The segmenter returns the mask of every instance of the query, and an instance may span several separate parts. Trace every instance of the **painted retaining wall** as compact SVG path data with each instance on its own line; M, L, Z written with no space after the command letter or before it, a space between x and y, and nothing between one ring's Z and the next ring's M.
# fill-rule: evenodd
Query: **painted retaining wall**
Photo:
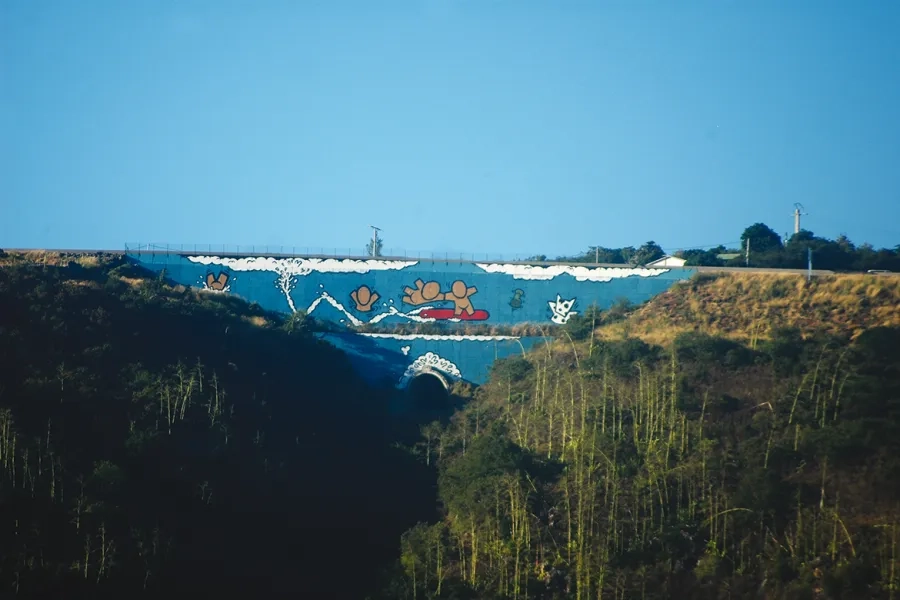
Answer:
M285 312L303 310L317 319L347 325L348 334L324 334L326 339L345 350L369 379L388 377L402 386L418 373L433 371L448 382L459 379L483 384L492 361L530 347L544 338L504 336L454 336L453 331L469 324L504 325L535 323L552 328L561 325L593 304L604 310L622 297L639 304L693 274L689 269L656 269L425 260L403 260L193 255L134 252L128 256L146 268L159 272L165 269L168 280L221 293L232 293L270 310ZM444 324L448 335L355 334L355 325L389 325L400 323Z

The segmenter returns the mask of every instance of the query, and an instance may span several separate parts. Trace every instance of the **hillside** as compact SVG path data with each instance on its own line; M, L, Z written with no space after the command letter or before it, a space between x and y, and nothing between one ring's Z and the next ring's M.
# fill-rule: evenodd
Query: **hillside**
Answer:
M43 597L305 597L360 598L372 586L377 568L396 554L395 537L409 525L432 514L431 475L392 447L386 399L358 379L342 353L310 336L303 318L285 319L225 295L170 287L114 257L42 257L7 256L0 273L0 516L0 596Z
M840 277L806 286L802 280L754 276L709 277L688 283L628 315L624 306L571 321L552 344L494 364L490 381L448 423L426 426L416 447L423 463L436 465L441 519L421 522L400 538L402 557L385 577L380 598L692 599L761 598L768 600L893 600L900 592L900 336L896 282L887 279ZM775 321L767 329L749 330L762 313ZM590 322L602 323L592 336Z
M655 297L635 311L628 319L600 328L596 334L605 339L616 339L626 334L656 344L670 343L679 333L698 330L755 345L760 340L770 338L779 330L795 327L803 337L825 334L854 339L868 328L900 326L900 278L871 275L837 275L812 278L809 283L802 275L754 273L702 273L687 281L676 284L667 292Z
M387 414L388 398L359 380L342 353L311 336L315 321L263 311L232 296L168 285L114 256L0 256L0 590L26 597L318 597L379 599L496 598L877 599L891 600L900 589L900 288L894 278L850 276L817 279L761 274L702 275L634 309L623 304L572 318L551 343L493 365L490 381L465 397L453 416L426 424L405 450L394 448L399 423Z

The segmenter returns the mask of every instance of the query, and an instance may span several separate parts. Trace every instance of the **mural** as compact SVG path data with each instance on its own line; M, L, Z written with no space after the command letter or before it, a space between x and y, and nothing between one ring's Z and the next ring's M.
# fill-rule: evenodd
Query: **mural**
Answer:
M522 308L524 304L524 291L520 289L513 290L513 296L509 302L509 304L513 310L518 310Z
M562 300L559 294L556 295L556 301L549 301L548 304L552 314L551 319L552 322L560 325L566 324L572 315L577 314L577 312L572 310L576 301L575 297L569 300Z
M205 285L206 289L213 291L229 291L227 284L230 276L225 272L219 272L219 274L216 278L211 271L206 275Z
M473 286L467 286L462 280L457 280L452 285L450 291L444 294L445 300L451 300L454 304L453 316L460 316L464 313L471 318L476 312L470 299L471 296L477 293L477 288Z
M371 311L373 305L380 297L378 293L364 285L363 285L350 293L352 299L356 305L356 310L363 312L367 312Z
M416 306L424 304L428 302L443 300L445 295L440 292L440 284L435 281L431 281L424 283L421 279L417 279L414 284L416 289L405 287L402 302Z
M479 385L487 380L491 364L498 358L522 353L544 340L539 337L415 334L369 333L339 333L330 332L317 334L323 339L345 351L358 372L373 383L384 383L402 388L415 376L427 372L438 374L449 386L459 378Z
M415 288L405 287L403 291L402 302L415 306L432 302L453 302L453 309L425 307L419 314L422 318L434 320L448 320L452 319L465 320L485 320L490 317L487 311L475 309L469 297L477 293L477 287L469 286L462 280L454 281L447 292L441 292L440 284L435 281L423 282L420 278L414 282Z
M563 275L569 275L579 282L591 281L596 282L608 282L617 278L636 277L655 277L670 271L666 269L657 269L620 267L589 267L566 265L539 266L523 264L486 264L474 263L478 268L488 273L509 275L518 280L531 280L548 281Z
M445 378L444 384L446 385L462 378L461 372L455 364L433 352L429 352L417 358L405 371L399 382L399 387L405 387L411 379L422 373L436 372Z
M622 296L637 305L668 289L673 283L691 276L692 269L595 267L578 265L540 265L432 260L392 260L353 258L279 258L259 256L225 256L130 253L129 259L157 272L164 270L171 281L217 292L232 293L271 311L290 312L304 310L314 318L346 326L350 337L328 339L383 375L388 373L395 383L401 380L407 368L430 352L454 365L464 380L478 382L486 378L490 364L496 359L521 350L543 339L489 336L453 336L453 329L480 322L501 325L533 323L561 326L592 304L604 311ZM354 327L378 325L389 327L402 324L437 324L447 328L445 336L408 338L376 336L394 334L354 333ZM529 298L547 300L527 302Z

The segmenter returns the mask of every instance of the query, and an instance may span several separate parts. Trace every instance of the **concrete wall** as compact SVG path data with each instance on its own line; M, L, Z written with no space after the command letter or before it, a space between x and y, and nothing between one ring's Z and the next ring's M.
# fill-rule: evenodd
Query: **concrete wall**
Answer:
M168 279L182 284L237 295L270 310L285 312L304 310L315 318L345 325L416 323L443 323L451 330L470 324L505 325L536 323L549 327L561 326L594 303L603 310L622 297L639 304L693 274L689 269L651 269L425 260L402 260L190 255L129 253L129 258L154 271L165 269ZM484 382L491 361L529 347L541 339L498 336L430 336L406 337L389 334L344 336L333 334L325 337L354 356L368 357L369 365L361 363L359 368L395 378L402 386L417 369L437 369L451 379Z

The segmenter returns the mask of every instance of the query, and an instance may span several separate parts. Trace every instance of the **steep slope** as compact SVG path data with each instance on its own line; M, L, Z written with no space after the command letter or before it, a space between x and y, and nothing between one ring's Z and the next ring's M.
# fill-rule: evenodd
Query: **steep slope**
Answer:
M442 519L412 527L401 538L402 557L383 587L381 598L683 598L687 599L764 598L768 600L894 598L900 582L900 327L877 326L895 322L896 284L881 278L838 278L808 287L794 280L750 277L699 280L656 300L623 321L602 326L593 337L577 320L551 344L495 364L489 383L445 426L427 426L417 447L423 462L437 465ZM745 305L767 310L765 298L774 298L771 316L779 321L762 336L741 331L755 321L728 305L741 299L736 290L746 293ZM843 305L848 320L824 323L807 315L829 315ZM662 346L622 335L630 331L668 341Z
M431 513L430 476L388 445L386 401L355 376L342 353L306 334L303 319L284 320L229 296L169 287L113 257L75 262L52 256L41 264L16 258L0 270L0 514L0 596L15 592L26 597L311 597L360 598L370 586L378 565L396 554L396 536L402 528Z
M802 275L750 273L704 274L685 282L678 283L668 291L652 299L623 321L601 328L597 334L604 338L614 339L626 334L640 338L650 343L669 343L681 332L697 330L754 344L760 339L766 339L782 328L797 328L804 337L820 334L847 336L852 339L871 327L900 325L900 278L871 275L839 275L813 278L809 283Z

